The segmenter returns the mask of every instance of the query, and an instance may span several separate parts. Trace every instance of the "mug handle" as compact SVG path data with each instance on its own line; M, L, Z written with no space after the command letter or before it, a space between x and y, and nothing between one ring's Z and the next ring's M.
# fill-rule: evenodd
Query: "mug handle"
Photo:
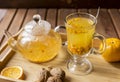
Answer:
M105 50L106 46L105 37L102 35L98 33L95 33L94 35L94 39L97 39L101 41L101 43L99 49L93 48L93 53L94 53L97 54L95 53L99 54L103 53Z
M56 27L55 26L54 31L60 34L61 36L62 41L62 45L67 45L67 36L65 35L67 35L66 31L66 27L61 25L60 25Z

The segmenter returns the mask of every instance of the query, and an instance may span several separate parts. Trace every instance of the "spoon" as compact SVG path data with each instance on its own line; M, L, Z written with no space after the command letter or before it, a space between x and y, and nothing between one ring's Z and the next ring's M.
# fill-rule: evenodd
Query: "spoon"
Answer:
M99 6L97 11L96 18L97 20L100 10L100 6Z

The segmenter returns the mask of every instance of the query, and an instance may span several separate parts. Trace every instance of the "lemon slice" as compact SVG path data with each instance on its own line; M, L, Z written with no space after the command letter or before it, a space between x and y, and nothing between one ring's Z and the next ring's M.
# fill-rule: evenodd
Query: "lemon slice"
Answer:
M15 79L24 79L23 69L19 66L12 66L4 68L1 72L1 75L7 77Z

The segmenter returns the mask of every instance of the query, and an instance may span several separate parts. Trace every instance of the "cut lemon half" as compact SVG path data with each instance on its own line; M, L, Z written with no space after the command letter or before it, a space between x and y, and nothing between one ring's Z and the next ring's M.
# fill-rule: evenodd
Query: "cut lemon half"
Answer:
M1 75L7 77L15 79L24 79L23 69L19 66L9 66L11 67L6 67L1 71Z

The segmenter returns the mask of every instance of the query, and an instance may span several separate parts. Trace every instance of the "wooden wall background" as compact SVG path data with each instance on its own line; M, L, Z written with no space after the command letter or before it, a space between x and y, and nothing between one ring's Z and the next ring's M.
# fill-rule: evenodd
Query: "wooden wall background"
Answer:
M0 8L96 8L100 5L102 8L120 8L120 4L119 0L0 0Z

